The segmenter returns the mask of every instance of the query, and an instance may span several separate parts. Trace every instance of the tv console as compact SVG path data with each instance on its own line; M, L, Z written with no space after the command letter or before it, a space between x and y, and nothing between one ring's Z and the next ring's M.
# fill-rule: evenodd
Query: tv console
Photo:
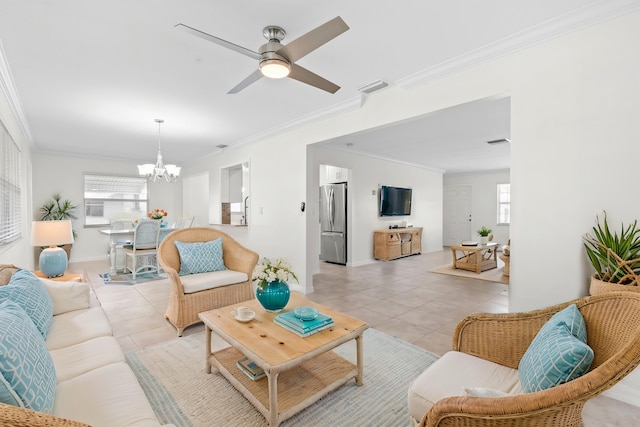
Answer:
M387 261L394 259L421 253L422 227L410 227L406 228L398 228L378 230L374 230L374 258L377 259Z

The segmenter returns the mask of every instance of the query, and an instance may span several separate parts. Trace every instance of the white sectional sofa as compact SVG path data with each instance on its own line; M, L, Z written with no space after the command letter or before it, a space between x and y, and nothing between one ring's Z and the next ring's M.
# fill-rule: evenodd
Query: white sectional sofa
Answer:
M32 411L28 393L25 399L18 399L11 405L4 403L0 404L0 425L25 426L90 425L96 427L136 426L140 427L161 426L132 370L125 362L124 354L117 341L112 335L112 330L104 311L86 283L58 282L39 278L34 281L42 284L51 298L53 313L44 344L55 369L55 385L53 407L48 411ZM0 368L5 369L11 364L8 353L0 342ZM6 286L0 286L0 314L6 304L7 289L14 284L13 278ZM3 371L0 383L11 386L12 372L7 373ZM5 334L3 342L10 342L15 338ZM25 270L17 270L24 276ZM0 389L0 399L4 395Z

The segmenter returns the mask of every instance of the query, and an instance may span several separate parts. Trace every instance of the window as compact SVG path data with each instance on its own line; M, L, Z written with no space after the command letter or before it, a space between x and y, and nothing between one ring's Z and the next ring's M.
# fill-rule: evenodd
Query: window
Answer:
M497 224L510 224L510 184L509 183L505 184L497 184Z
M145 178L84 174L84 195L85 227L109 225L112 219L145 217L148 211L148 183Z
M14 241L21 237L21 230L22 224L21 217L21 197L20 176L21 154L19 149L2 123L0 123L0 245L4 245Z

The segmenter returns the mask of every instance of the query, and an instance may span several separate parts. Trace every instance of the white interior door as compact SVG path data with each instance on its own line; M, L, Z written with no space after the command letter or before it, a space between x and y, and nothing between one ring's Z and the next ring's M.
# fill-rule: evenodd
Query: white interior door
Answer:
M472 187L469 185L453 185L444 187L443 220L443 246L450 246L459 244L463 241L472 239L471 225L472 221L471 205Z

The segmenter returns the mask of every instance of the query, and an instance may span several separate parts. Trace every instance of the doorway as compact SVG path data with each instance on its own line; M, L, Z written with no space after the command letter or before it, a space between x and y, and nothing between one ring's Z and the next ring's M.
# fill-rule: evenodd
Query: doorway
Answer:
M472 234L471 230L472 220L471 208L472 204L472 187L469 185L451 185L449 186L444 186L443 195L443 245L446 246L458 245L463 241L472 239Z

